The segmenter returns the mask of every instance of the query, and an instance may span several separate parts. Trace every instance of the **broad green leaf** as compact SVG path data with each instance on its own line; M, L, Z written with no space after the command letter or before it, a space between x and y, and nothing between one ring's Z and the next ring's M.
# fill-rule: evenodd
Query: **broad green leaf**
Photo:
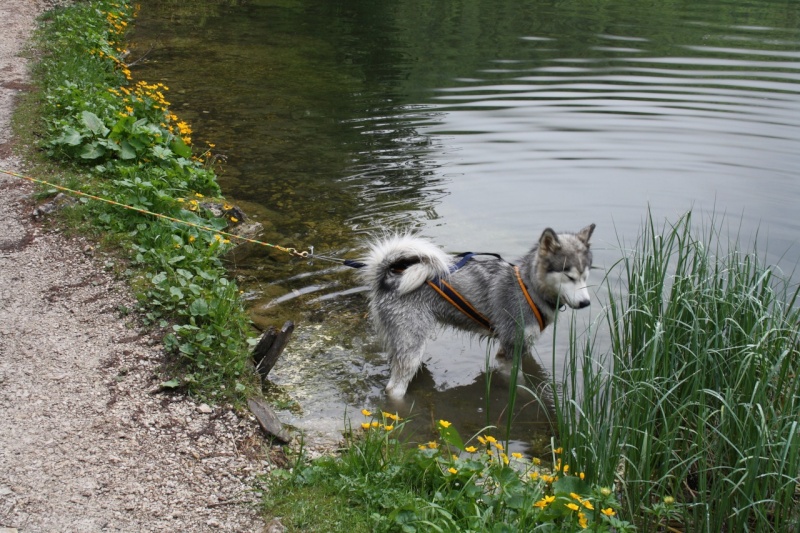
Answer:
M464 446L463 441L454 426L444 427L440 422L437 426L441 437L443 441L450 445L463 450Z
M66 128L62 134L56 142L67 145L72 146L77 146L81 144L83 137L78 131L73 128Z
M96 143L92 143L84 146L80 153L80 157L84 159L96 159L102 157L105 153L105 149L101 146Z
M177 137L171 142L170 147L175 154L181 157L187 158L187 159L191 157L192 151L190 147L186 145L180 137Z
M189 310L192 316L204 316L208 314L209 310L209 306L206 300L202 298L194 300L190 306Z
M136 155L136 151L126 139L120 145L120 158L124 160L135 159L137 154Z
M109 131L101 119L95 114L89 111L83 111L81 121L90 131L96 135L101 136L107 135Z

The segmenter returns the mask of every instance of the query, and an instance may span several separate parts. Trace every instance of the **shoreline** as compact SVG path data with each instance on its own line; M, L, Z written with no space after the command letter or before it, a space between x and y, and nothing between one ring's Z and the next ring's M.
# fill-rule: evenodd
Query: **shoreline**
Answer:
M89 240L68 237L59 230L31 219L34 188L25 181L0 173L0 216L5 230L0 235L0 408L5 416L0 417L0 531L105 530L258 531L265 527L257 509L259 494L250 491L256 477L273 467L262 453L263 440L252 417L241 417L229 407L198 404L185 396L150 393L158 384L158 370L164 359L162 343L126 311L136 303L127 285L119 281ZM0 4L0 16L6 23L0 41L0 157L1 169L24 173L26 163L14 155L11 122L16 97L30 88L24 51L35 25L35 17L58 3L47 1L9 0Z

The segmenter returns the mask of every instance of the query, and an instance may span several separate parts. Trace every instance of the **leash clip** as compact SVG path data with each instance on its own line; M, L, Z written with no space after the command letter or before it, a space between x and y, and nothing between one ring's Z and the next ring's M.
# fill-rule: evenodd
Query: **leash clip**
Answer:
M287 252L297 257L306 258L310 255L308 251L299 251L295 248L287 248Z

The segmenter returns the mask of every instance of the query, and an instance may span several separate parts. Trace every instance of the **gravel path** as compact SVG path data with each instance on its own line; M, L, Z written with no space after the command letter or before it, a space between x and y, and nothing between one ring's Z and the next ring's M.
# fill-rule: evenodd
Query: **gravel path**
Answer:
M254 422L223 408L197 405L183 397L151 393L160 381L155 372L162 359L160 342L138 327L135 317L123 313L134 304L125 286L104 269L105 258L96 255L89 243L68 238L31 220L32 188L24 181L0 173L0 473L0 533L47 531L261 531L265 528L254 506L259 497L250 489L253 477L269 468L261 453L262 443ZM45 0L1 0L0 5L0 155L1 169L24 172L21 163L13 158L9 122L15 95L28 89L25 61L19 55L35 24L35 16L49 6Z

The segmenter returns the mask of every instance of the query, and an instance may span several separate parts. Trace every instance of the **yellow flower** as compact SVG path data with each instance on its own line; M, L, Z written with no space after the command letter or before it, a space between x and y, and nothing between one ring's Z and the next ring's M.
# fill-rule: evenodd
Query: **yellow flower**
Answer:
M366 422L361 424L362 429L368 430L371 427L369 423Z
M386 431L390 431L394 429L394 426L392 425L385 425L384 428Z
M603 496L607 496L611 495L612 492L610 488L606 487L602 487L600 490L600 492Z
M539 477L539 472L537 471L532 471L534 472L530 472L529 475L532 478L530 479L537 480Z
M190 243L194 242L196 239L196 237L192 235L190 235L188 240L189 240Z
M509 464L509 460L508 456L504 453L501 453L500 455L504 463L507 465Z
M563 473L566 474L567 474L570 468L570 466L568 465L564 465L563 468Z
M532 461L533 464L536 465L540 465L541 463L541 459L539 458L533 458Z
M563 452L563 448L561 447L557 448L554 451L555 454L561 454Z
M382 415L386 418L395 421L399 421L400 419L400 417L396 415L387 412L383 412Z
M665 496L663 499L663 503L667 505L671 505L674 504L675 499L671 496Z
M586 529L588 528L588 522L587 518L585 514L579 512L578 514L578 518L579 524L581 528Z
M594 508L592 504L587 500L582 500L581 503L586 509L590 510L594 510Z
M368 417L372 415L372 413L366 409L362 409L361 412L365 417Z
M465 451L469 453L475 453L477 450L477 448L473 446L469 446L465 448Z
M428 448L424 445L420 444L419 446L418 444L418 449L421 450L425 450Z
M495 438L492 436L487 435L485 438L486 441L490 443L494 443L497 442L496 438Z
M579 506L576 504L571 502L566 504L566 507L574 511L575 511L579 510Z
M614 510L613 509L609 507L609 508L602 509L601 512L603 514L610 517L615 515L616 514Z
M438 443L434 441L430 441L427 446L431 449L437 449L439 445L438 444Z
M457 474L458 470L456 468L452 467L451 467L447 470L452 474Z
M578 502L582 502L583 501L581 497L581 496L576 493L572 492L571 494L570 492L570 497L578 501Z
M439 420L439 425L443 427L443 428L447 428L451 426L451 423L447 421L443 420Z
M586 479L585 478L585 474L584 472L580 472L579 474L579 478L582 480Z
M522 459L523 457L524 456L520 453L518 452L514 452L511 454L513 458L518 459Z
M502 444L498 442L493 442L492 444L499 450L504 450L504 448Z
M544 497L532 505L534 505L534 506L542 509L544 508L555 500L555 496L544 496Z
M487 441L484 437L480 436L478 436L477 439L482 445L484 445L488 442Z
M373 427L377 428L380 424L376 421L372 421L370 425Z

